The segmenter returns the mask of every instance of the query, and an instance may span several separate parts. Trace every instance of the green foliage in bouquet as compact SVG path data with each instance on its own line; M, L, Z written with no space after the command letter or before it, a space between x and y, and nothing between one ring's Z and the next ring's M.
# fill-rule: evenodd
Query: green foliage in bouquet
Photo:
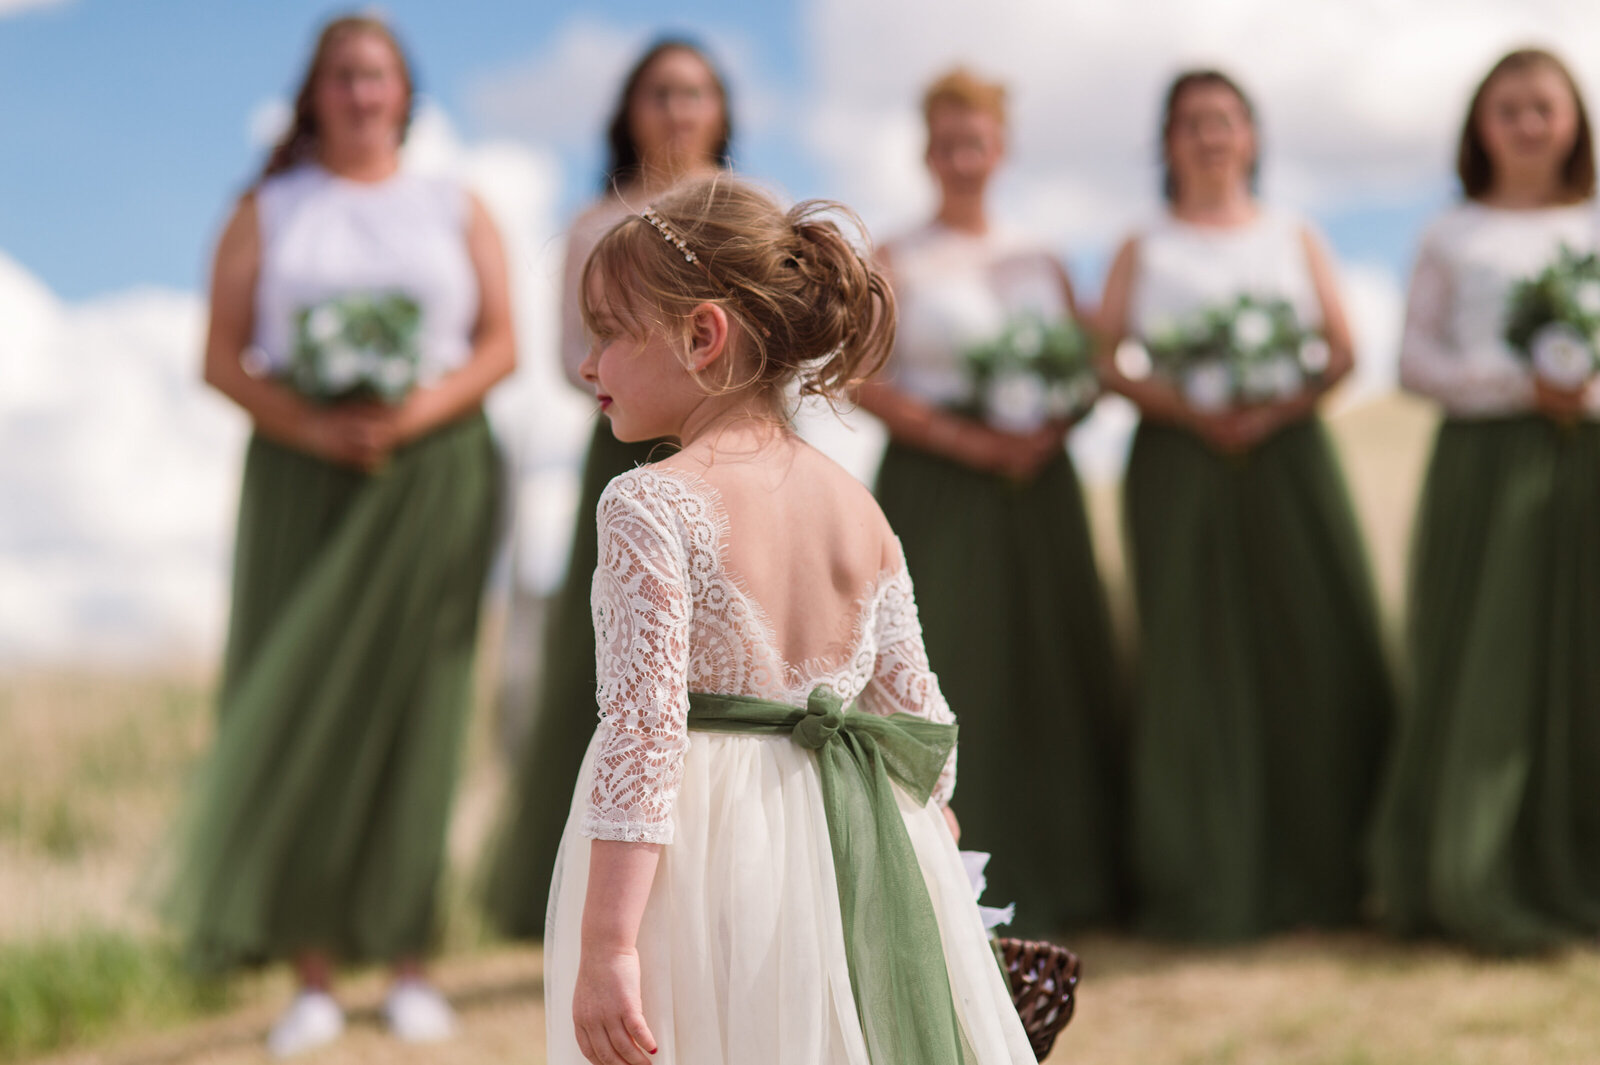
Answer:
M1200 311L1190 319L1157 332L1145 339L1153 371L1174 383L1192 405L1202 409L1217 409L1290 397L1299 392L1326 370L1328 346L1318 333L1304 329L1290 303L1278 298L1266 299L1246 294L1229 303Z
M1539 376L1559 387L1576 389L1600 372L1600 257L1593 253L1581 255L1563 244L1555 261L1534 277L1523 280L1513 287L1507 298L1504 337L1510 347L1529 362Z
M416 384L420 355L421 309L414 299L399 293L351 293L303 309L296 315L296 333L289 378L294 387L307 397L324 403L366 398L392 404L402 401Z
M1099 385L1093 361L1092 341L1084 329L1070 318L1049 319L1032 312L1013 315L998 335L963 351L964 366L972 386L974 405L980 413L1002 428L1027 429L1052 419L1072 419L1086 412L1098 397Z

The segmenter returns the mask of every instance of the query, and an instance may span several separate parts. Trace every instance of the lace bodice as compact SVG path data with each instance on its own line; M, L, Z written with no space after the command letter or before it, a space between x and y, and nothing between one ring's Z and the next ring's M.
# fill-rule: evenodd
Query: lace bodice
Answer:
M582 833L591 838L660 843L672 842L672 808L691 738L687 730L688 692L746 695L802 707L814 687L824 684L857 709L885 715L904 712L944 723L954 720L927 662L911 584L903 561L880 574L859 599L849 654L838 662L785 663L768 619L724 565L727 522L714 488L686 470L642 466L614 479L598 506L599 559L592 590L600 719L592 788ZM935 800L946 804L954 787L954 753L935 791Z
M1409 390L1437 400L1455 417L1488 417L1525 412L1534 406L1534 382L1526 363L1511 350L1503 336L1508 297L1515 283L1538 273L1556 258L1562 244L1584 253L1600 246L1593 201L1577 205L1534 210L1499 210L1470 202L1451 209L1431 223L1422 239L1411 281L1400 359L1401 383ZM1587 397L1590 413L1600 412L1600 388L1591 386Z

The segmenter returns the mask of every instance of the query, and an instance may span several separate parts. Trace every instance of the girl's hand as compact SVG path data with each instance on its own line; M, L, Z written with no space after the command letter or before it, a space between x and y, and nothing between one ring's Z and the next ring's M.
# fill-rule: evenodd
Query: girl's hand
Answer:
M1548 418L1563 424L1574 424L1585 414L1585 390L1581 388L1569 390L1554 387L1541 378L1534 376L1536 409Z
M585 1058L596 1065L646 1065L659 1048L643 1016L640 986L640 965L636 949L619 949L602 952L586 951L581 955L573 1004L573 1018L578 1046Z
M942 811L946 822L954 841L959 844L961 830L959 822L953 811L949 806L945 806Z

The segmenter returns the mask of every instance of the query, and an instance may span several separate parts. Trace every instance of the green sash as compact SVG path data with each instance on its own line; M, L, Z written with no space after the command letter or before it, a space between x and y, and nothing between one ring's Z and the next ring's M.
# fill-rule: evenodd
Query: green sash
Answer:
M901 713L887 717L843 708L842 700L828 689L817 687L803 709L750 697L690 693L689 729L698 731L767 735L789 734L803 747L816 752L842 916L847 963L855 1001L870 1058L877 1065L960 1065L970 1060L955 1010L934 909L889 781L897 781L920 803L926 803L956 741L956 728Z

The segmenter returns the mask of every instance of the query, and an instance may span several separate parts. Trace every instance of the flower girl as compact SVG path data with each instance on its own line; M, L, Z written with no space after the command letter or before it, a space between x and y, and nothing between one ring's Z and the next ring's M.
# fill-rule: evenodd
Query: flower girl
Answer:
M593 589L601 720L582 767L554 876L545 940L549 1062L834 1063L1017 1063L1034 1061L972 899L947 806L954 783L955 724L926 661L909 580L897 541L867 490L789 431L782 411L787 387L835 398L881 364L893 340L893 300L886 283L829 216L836 206L811 202L786 211L746 183L723 176L680 187L602 238L584 271L584 315L595 341L582 369L620 440L674 437L682 451L614 479L598 506L599 558Z
M1526 50L1509 53L1488 73L1468 107L1457 164L1465 200L1434 221L1424 235L1414 270L1400 362L1402 384L1441 406L1443 414L1417 516L1409 611L1410 706L1381 806L1374 866L1386 921L1402 931L1443 933L1491 951L1520 951L1594 936L1600 925L1600 672L1600 406L1595 338L1600 319L1593 147L1584 107L1568 70L1548 51Z

